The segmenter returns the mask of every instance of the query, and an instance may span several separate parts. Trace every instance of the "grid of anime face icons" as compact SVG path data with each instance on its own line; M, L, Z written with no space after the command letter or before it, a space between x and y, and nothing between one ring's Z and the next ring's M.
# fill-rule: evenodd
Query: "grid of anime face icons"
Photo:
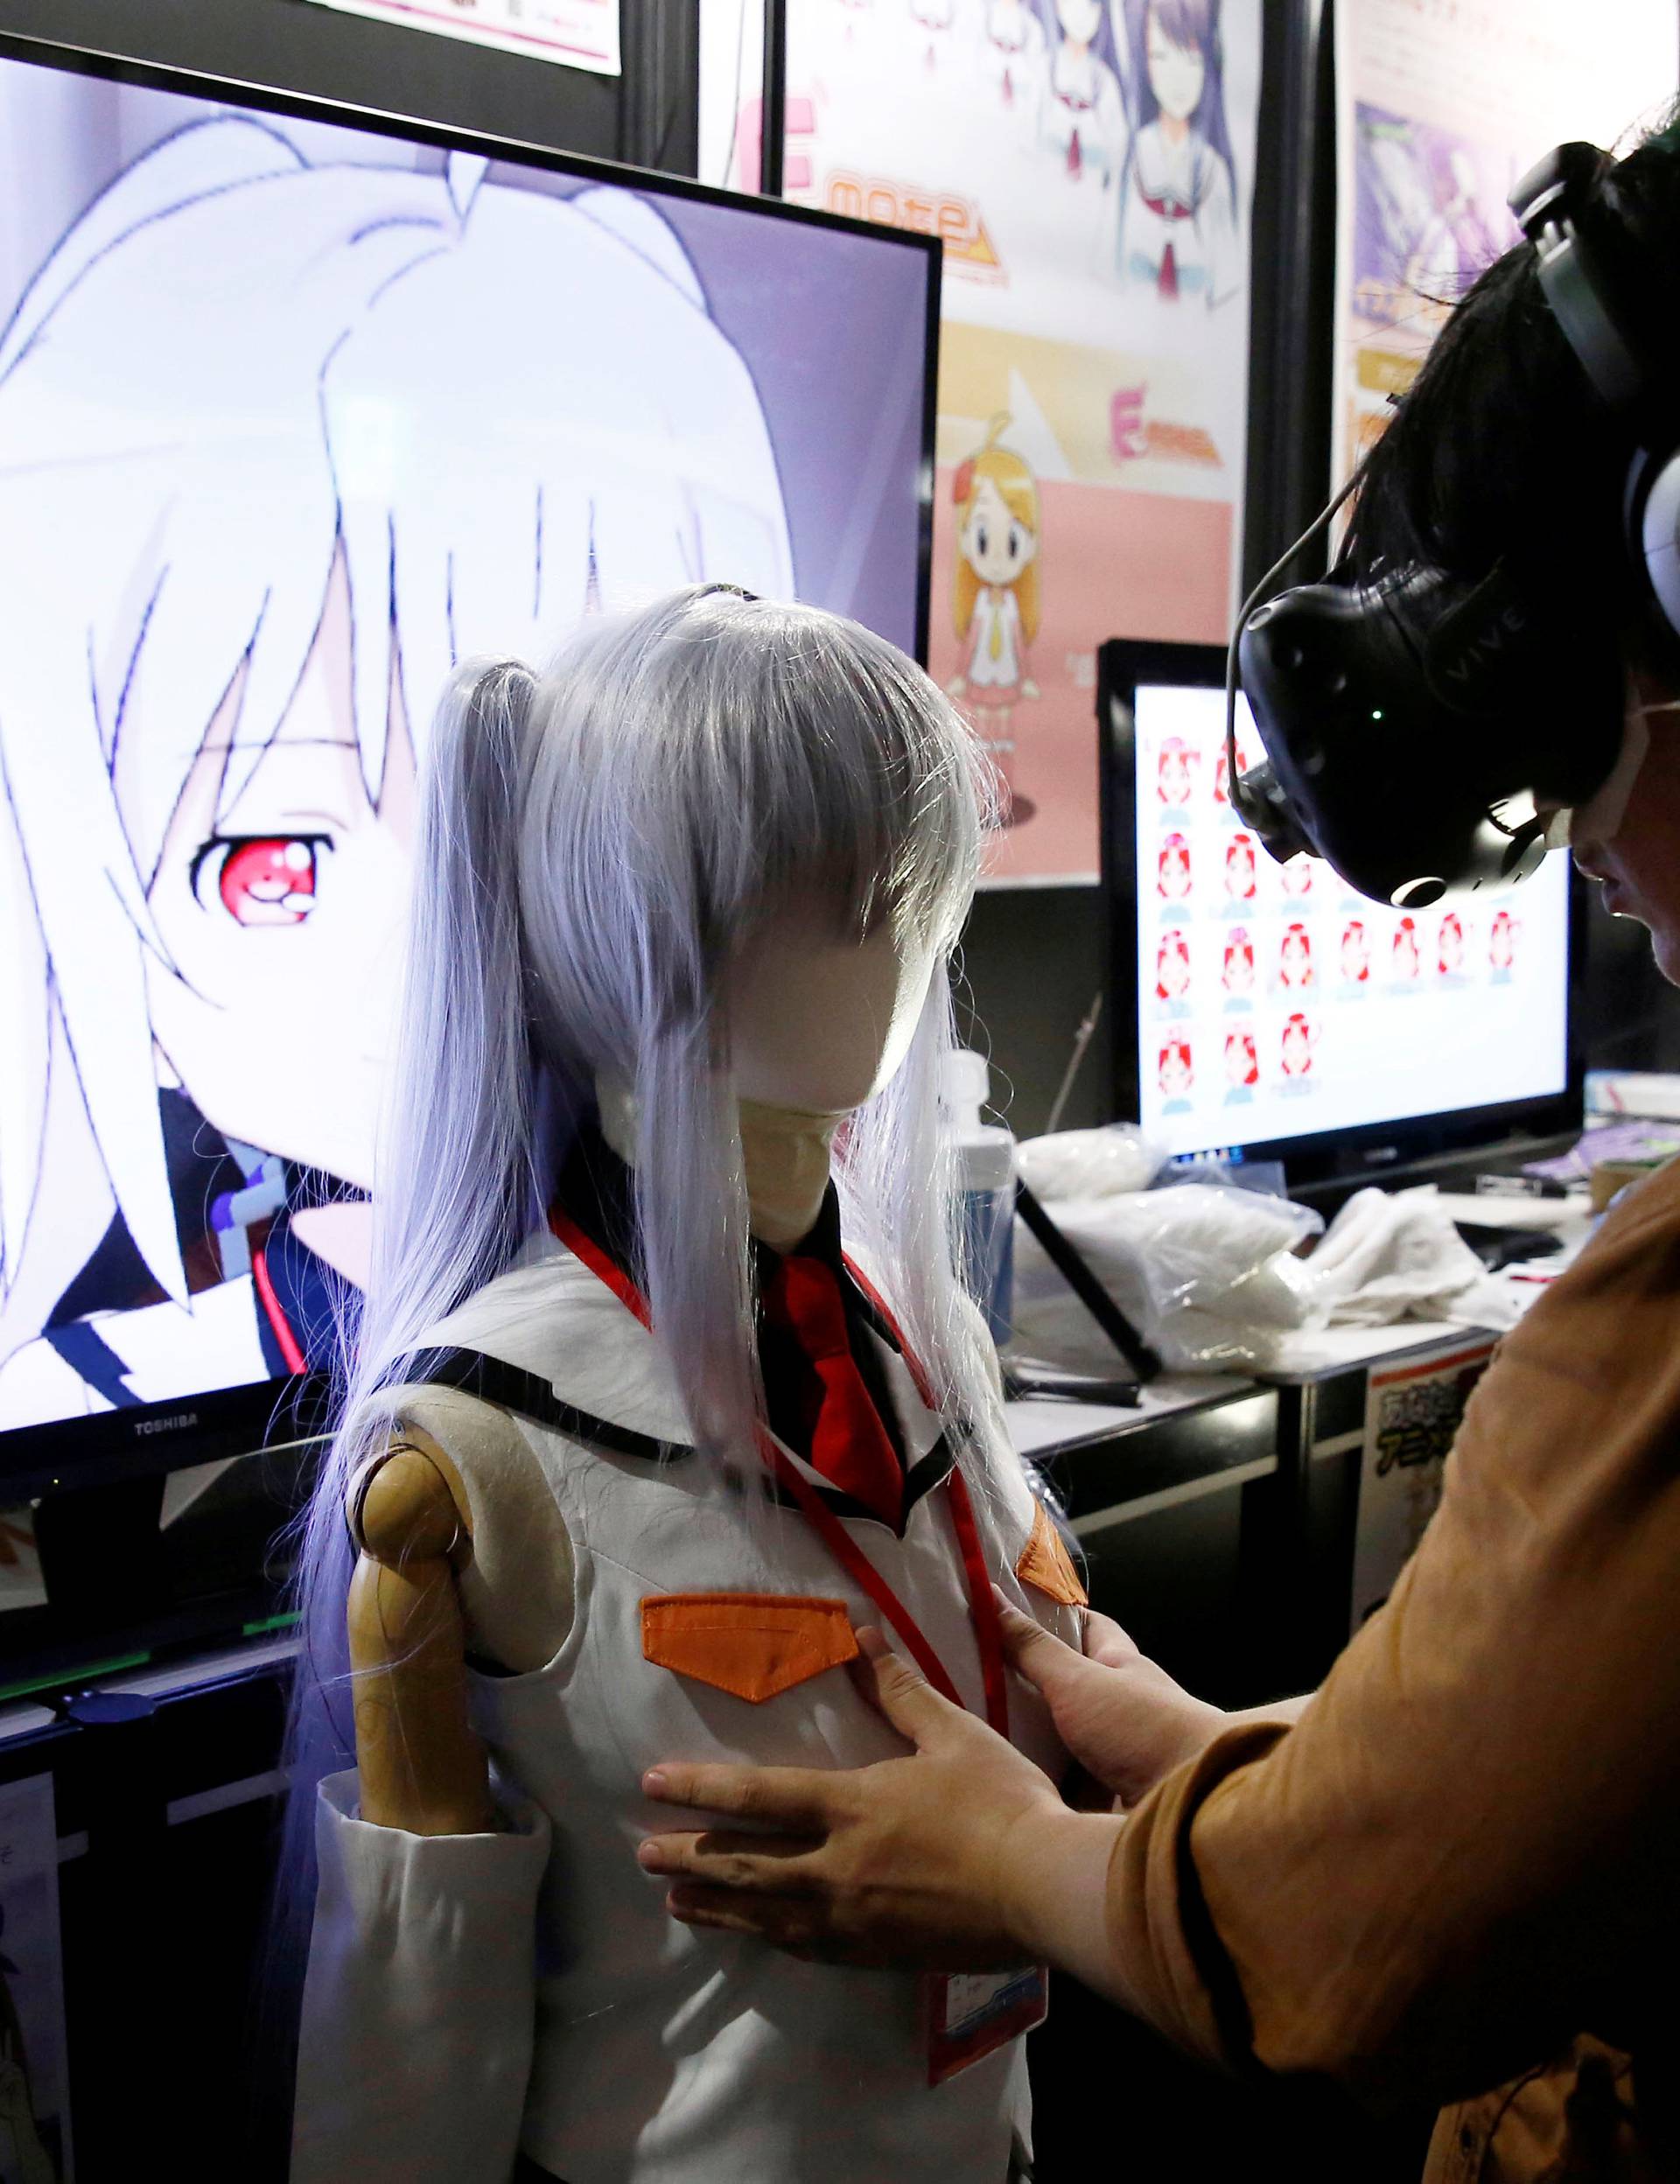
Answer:
M1263 1094L1308 1099L1334 1061L1337 1029L1361 1004L1513 982L1522 949L1522 921L1508 909L1398 913L1351 893L1328 867L1311 858L1278 865L1230 808L1222 748L1201 748L1171 734L1140 753L1138 843L1144 1024L1154 1027L1144 1047L1167 1115L1212 1103L1242 1107ZM1256 762L1250 738L1238 738L1239 768Z

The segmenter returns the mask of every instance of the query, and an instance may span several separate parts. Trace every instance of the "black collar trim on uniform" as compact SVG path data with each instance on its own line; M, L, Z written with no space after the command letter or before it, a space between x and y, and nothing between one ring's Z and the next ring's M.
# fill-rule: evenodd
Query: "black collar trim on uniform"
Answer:
M696 1453L693 1445L662 1441L599 1418L563 1401L545 1378L474 1349L450 1347L412 1354L396 1367L391 1386L444 1385L563 1434L566 1438L642 1461L666 1462L689 1460ZM955 1466L948 1435L942 1434L932 1448L912 1466L906 1479L903 1511L906 1522L914 1505L943 1481ZM843 1491L810 1482L820 1499L844 1521L880 1523L882 1520L864 1504ZM794 1497L774 1481L766 1480L767 1494L781 1507L797 1508Z
M569 1438L640 1460L662 1461L687 1459L696 1452L691 1445L667 1442L601 1418L563 1401L546 1379L477 1350L454 1347L416 1353L397 1366L392 1385L439 1385L452 1388L563 1434Z

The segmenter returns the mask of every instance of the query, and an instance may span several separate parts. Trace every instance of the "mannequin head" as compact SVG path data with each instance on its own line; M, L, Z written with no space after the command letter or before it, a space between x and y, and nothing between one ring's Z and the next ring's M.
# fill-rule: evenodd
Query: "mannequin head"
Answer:
M800 892L750 929L724 968L719 997L731 1057L731 1080L739 1101L822 1117L842 1116L864 1104L891 1082L906 1056L928 992L936 953L933 936L902 922L885 921L860 939L836 927L831 908L819 892Z

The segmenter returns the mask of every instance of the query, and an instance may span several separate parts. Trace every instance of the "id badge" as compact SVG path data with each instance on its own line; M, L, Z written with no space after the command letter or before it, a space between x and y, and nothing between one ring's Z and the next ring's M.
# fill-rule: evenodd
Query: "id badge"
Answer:
M928 2083L931 2088L941 2084L1044 2021L1048 2012L1048 1969L1040 1964L992 1973L925 1974L922 1983L922 2000L927 2034Z

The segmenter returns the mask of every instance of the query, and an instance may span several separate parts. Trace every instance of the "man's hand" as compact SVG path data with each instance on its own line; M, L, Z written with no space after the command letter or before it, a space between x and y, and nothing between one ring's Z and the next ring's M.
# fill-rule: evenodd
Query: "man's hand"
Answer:
M1230 1718L1219 1709L1196 1699L1143 1655L1125 1632L1106 1616L1087 1610L1084 1653L1075 1650L1015 1607L994 1587L1007 1658L1017 1671L1038 1690L1051 1712L1057 1732L1070 1755L1124 1808L1135 1804L1167 1773L1203 1749Z
M849 1771L663 1764L643 1779L649 1796L722 1813L780 1833L680 1833L646 1838L638 1854L645 1871L674 1877L668 1908L682 1922L758 1935L800 1956L858 1965L976 1970L1009 1966L1054 1953L1045 1914L1079 1898L1075 1921L1097 1919L1116 1821L1068 1812L1048 1778L990 1728L935 1693L914 1666L891 1652L878 1629L858 1631L863 1659L853 1666L861 1689L915 1749L914 1756Z

